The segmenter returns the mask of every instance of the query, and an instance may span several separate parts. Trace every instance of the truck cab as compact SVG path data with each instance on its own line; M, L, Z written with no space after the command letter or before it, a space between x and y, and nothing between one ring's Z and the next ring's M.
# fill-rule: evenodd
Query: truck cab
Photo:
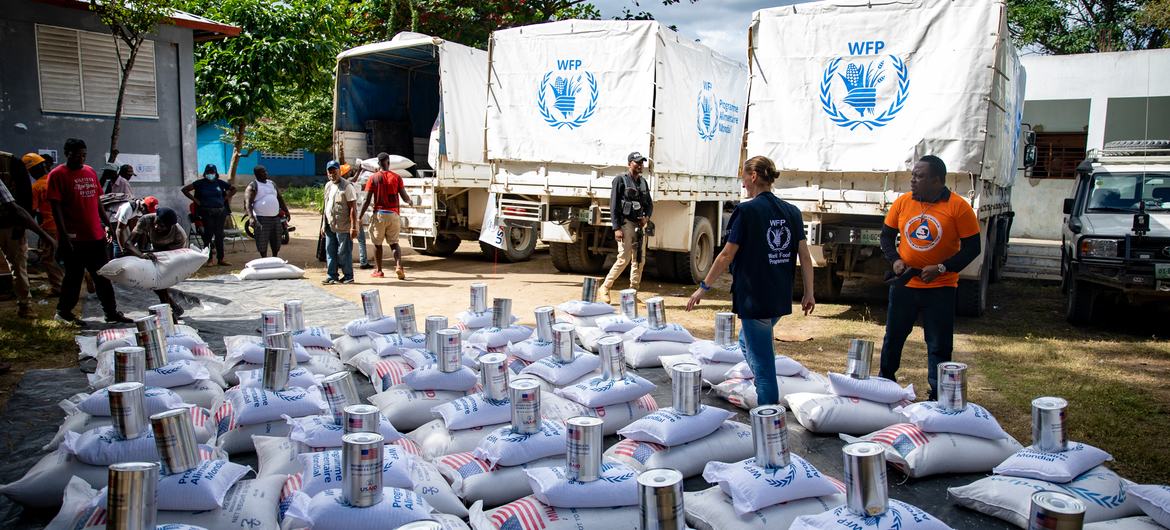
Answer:
M1111 299L1124 304L1170 303L1170 140L1110 141L1103 149L1091 151L1087 159L1078 166L1073 196L1065 200L1061 266L1062 284L1066 297L1066 319L1075 326L1092 323L1100 302Z

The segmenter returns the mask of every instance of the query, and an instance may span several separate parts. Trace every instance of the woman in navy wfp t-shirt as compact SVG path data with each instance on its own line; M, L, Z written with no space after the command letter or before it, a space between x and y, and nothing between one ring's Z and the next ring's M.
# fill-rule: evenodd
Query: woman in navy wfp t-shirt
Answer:
M754 375L759 405L779 404L779 393L775 370L773 342L773 329L779 318L792 312L791 303L797 255L801 264L809 265L802 268L803 294L801 306L806 316L816 307L813 292L813 273L800 210L772 194L772 187L778 173L773 162L765 157L757 156L746 161L740 177L749 199L739 204L731 216L727 241L708 274L687 303L688 312L698 304L714 282L730 267L732 275L732 310L741 320L739 344Z

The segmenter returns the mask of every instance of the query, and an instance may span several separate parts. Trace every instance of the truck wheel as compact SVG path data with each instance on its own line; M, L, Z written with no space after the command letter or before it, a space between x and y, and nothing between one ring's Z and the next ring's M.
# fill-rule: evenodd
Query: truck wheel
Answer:
M1094 285L1088 282L1068 278L1068 291L1066 297L1066 321L1075 326L1082 326L1090 324L1093 320L1097 295L1097 291Z
M1006 248L1007 244L1006 231L1002 225L1005 224L996 216L989 224L989 237L988 250L991 254L990 261L989 281L992 283L997 283L1002 280L1003 270L1006 260Z
M510 263L514 263L528 260L534 251L536 243L536 234L534 229L521 227L508 227L505 231L505 249L500 249L480 241L481 252L489 258L501 260Z
M550 256L553 264L556 269L561 272L573 272L568 261L569 244L561 243L549 243L550 252Z
M588 247L588 239L587 234L582 234L576 243L567 246L567 261L572 272L580 274L597 274L603 271L606 257L605 254L595 254Z
M428 238L424 248L419 252L425 255L443 257L448 257L454 254L461 244L461 239L454 236L439 236L435 238Z
M985 260L981 267L979 280L966 280L960 279L956 295L956 315L967 317L979 317L983 315L986 309L990 279L990 256L985 253Z
M832 302L840 299L843 285L845 279L838 275L835 267L829 265L825 267L814 268L814 297L819 301ZM799 274L795 279L795 283L802 283Z
M685 285L694 285L704 279L711 268L714 258L715 238L712 226L709 220L704 217L696 217L693 230L690 247L690 252L683 252L673 253L676 261L675 268L676 276L674 280Z

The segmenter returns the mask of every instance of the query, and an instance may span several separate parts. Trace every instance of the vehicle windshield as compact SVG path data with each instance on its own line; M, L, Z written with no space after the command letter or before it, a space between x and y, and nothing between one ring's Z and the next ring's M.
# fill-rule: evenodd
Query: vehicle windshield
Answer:
M1102 173L1093 174L1087 207L1087 211L1107 212L1112 211L1138 211L1143 202L1146 211L1170 211L1170 173Z

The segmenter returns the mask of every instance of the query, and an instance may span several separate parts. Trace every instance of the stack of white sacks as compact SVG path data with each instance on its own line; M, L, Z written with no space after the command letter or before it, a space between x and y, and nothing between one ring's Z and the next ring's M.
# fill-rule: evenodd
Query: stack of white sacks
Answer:
M829 394L807 392L785 393L784 397L798 422L809 431L820 433L866 434L904 421L904 416L896 409L910 404L915 398L913 384L903 388L895 382L884 378L870 376L872 361L872 341L854 340L850 343L845 374L829 373Z
M646 299L647 318L644 324L639 324L623 334L626 363L630 366L636 368L662 366L661 357L681 355L689 353L689 347L695 340L688 330L680 325L667 322L664 301L661 297Z
M397 319L393 316L388 316L383 314L379 291L375 289L361 292L364 316L351 321L343 327L344 334L333 341L333 346L343 362L348 362L355 356L365 352L373 350L373 340L369 333L386 335L396 333L398 328Z
M260 280L293 279L303 278L304 270L289 263L281 257L264 257L251 260L245 266L236 276L241 280Z

